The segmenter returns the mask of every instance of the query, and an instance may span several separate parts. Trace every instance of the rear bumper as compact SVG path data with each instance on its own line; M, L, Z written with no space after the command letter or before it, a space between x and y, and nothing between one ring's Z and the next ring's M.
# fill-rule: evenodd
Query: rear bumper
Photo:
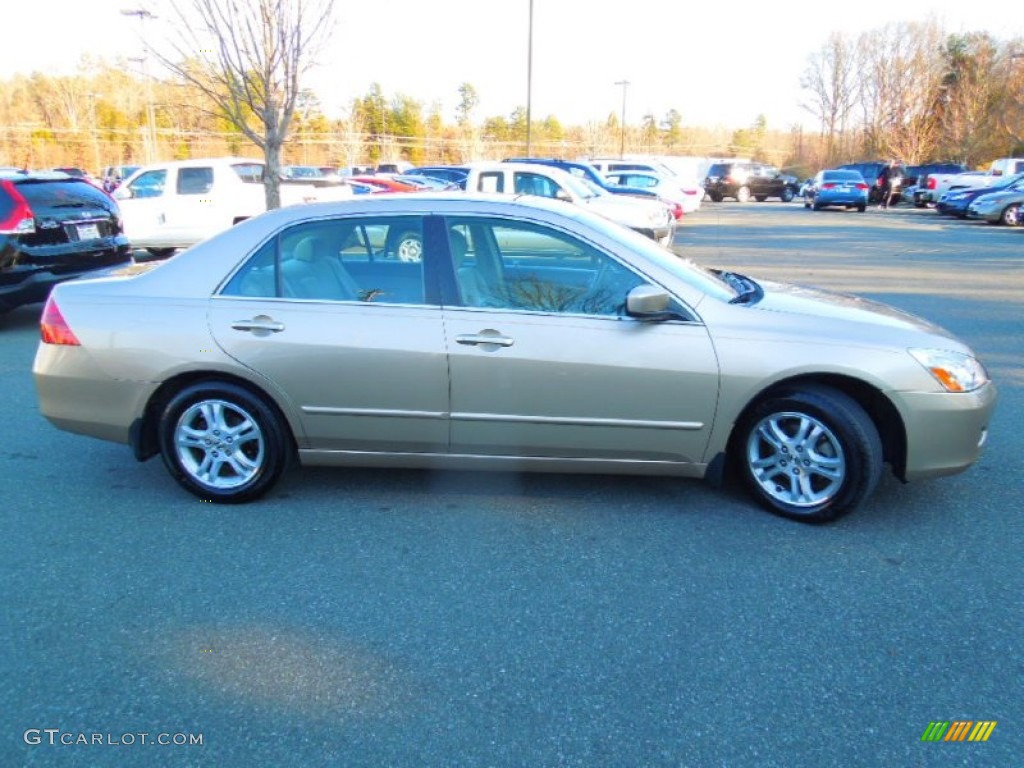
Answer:
M103 373L85 349L78 347L39 343L33 367L34 382L42 415L59 429L120 443L130 443L131 424L142 414L146 402L156 388L156 383L113 379Z
M119 267L132 261L131 250L127 248L99 264L90 264L87 268L77 269L62 266L51 269L43 267L29 267L0 271L0 309L12 309L18 306L45 301L54 285L77 278L97 276L110 267Z

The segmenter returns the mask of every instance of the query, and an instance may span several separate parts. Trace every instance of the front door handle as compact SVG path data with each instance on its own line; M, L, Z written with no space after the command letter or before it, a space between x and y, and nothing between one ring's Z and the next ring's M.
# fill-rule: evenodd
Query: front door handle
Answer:
M276 333L285 330L284 324L264 315L261 315L248 320L236 320L231 323L231 327L236 330L245 331L250 331L260 335L268 333Z
M490 345L502 347L511 347L514 343L514 339L502 335L495 331L484 331L478 334L467 334L456 336L456 343L464 345Z

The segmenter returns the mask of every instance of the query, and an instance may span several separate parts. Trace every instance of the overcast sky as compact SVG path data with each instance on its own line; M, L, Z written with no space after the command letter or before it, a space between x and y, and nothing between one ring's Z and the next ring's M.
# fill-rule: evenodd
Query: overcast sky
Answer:
M812 122L800 107L799 79L809 55L820 48L833 30L852 34L901 21L937 20L947 32L987 31L1000 40L1024 37L1024 7L1019 0L979 3L966 0L860 0L856 3L744 0L606 0L533 0L533 70L532 111L535 120L554 114L565 124L580 124L621 112L623 88L614 84L626 79L626 120L635 125L649 111L660 119L672 107L680 112L686 125L744 127L764 113L770 128L784 129L796 122ZM336 0L337 22L319 67L306 84L317 92L329 116L341 116L354 97L364 95L374 81L380 83L386 96L405 94L427 105L440 101L447 119L453 118L460 83L471 82L481 98L476 117L507 115L518 105L526 105L530 0ZM40 0L6 4L4 52L0 64L0 76L37 70L56 75L73 71L83 53L111 60L141 55L140 27L159 49L171 19L166 0ZM120 11L148 7L158 18L141 23Z

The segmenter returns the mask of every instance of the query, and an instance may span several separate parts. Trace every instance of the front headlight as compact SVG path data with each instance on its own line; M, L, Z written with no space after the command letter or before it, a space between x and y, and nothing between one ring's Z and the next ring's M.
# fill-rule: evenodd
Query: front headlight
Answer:
M948 392L970 392L983 386L989 379L984 366L972 356L954 351L930 349L912 349L907 350Z

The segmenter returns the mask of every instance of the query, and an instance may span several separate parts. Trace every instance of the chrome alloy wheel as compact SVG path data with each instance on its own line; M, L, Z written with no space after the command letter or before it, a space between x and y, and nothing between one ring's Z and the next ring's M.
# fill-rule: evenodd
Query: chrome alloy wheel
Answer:
M423 251L423 246L422 241L418 236L412 235L404 235L398 242L396 249L396 256L400 261L408 263L416 263L422 261Z
M217 399L198 401L186 409L178 420L174 430L174 445L181 468L196 482L211 489L227 490L239 487L251 481L263 468L266 451L264 435L253 416L237 404Z
M847 473L846 461L838 438L824 423L804 413L792 412L771 413L761 420L749 434L746 449L746 459L752 476L768 496L782 503L799 507L813 507L827 502L840 490Z

